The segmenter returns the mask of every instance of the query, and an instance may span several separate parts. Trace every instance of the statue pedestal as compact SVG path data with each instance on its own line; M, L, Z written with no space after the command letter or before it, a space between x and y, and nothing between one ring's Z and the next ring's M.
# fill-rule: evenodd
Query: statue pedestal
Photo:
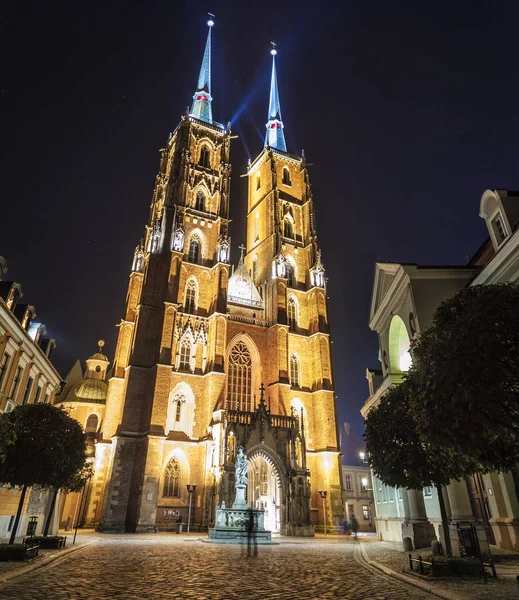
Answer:
M247 512L247 503L245 499L245 493L246 485L242 484L236 484L236 495L235 500L232 506L232 509L245 509Z
M230 544L248 544L248 522L251 512L245 505L245 508L235 508L236 501L231 508L217 508L215 527L209 529L209 535L208 542ZM252 513L254 520L254 529L252 533L256 544L266 545L271 544L277 544L277 542L272 542L270 531L265 530L264 525L264 520L265 514L263 510L252 509ZM239 487L237 490L237 500L238 498Z

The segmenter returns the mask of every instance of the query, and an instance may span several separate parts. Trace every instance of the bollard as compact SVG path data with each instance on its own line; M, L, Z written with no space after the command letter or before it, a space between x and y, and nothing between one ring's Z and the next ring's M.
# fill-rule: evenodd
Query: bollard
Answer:
M419 564L419 569L421 574L425 573L424 572L423 568L422 559L421 555L418 556Z
M409 560L409 566L411 571L413 571L413 565L412 556L410 552L408 556ZM519 575L518 577L518 585L519 583Z

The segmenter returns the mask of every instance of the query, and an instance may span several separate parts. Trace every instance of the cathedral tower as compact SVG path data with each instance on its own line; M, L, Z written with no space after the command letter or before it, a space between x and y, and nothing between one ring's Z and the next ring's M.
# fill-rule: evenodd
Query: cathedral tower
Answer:
M145 235L135 250L124 317L120 324L112 378L109 383L101 440L97 443L92 500L99 528L106 531L172 530L179 515L187 521L190 494L194 494L191 528L204 530L213 522L217 502L233 502L233 464L237 447L243 444L250 460L247 502L265 510L269 529L295 535L309 535L324 522L318 490L329 490L328 521L343 516L324 276L314 226L312 198L304 159L286 153L274 62L265 148L249 167L247 242L236 271L230 276L229 202L231 129L213 121L211 86L211 30L214 24L210 19L205 50L191 109L182 119L162 151Z

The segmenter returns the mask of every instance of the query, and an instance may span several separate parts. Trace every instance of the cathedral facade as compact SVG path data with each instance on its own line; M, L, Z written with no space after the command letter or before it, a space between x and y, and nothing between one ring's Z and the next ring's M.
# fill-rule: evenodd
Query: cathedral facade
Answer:
M211 87L211 21L193 105L181 120L162 152L145 235L136 249L130 275L125 314L120 324L113 371L108 387L105 412L96 447L95 470L88 510L100 530L140 532L172 529L180 516L185 523L190 514L191 529L203 530L213 524L216 504L230 505L234 498L234 463L237 447L243 446L249 459L247 504L265 509L267 529L290 535L313 535L314 530L333 527L343 516L342 486L325 280L315 225L312 194L305 159L287 152L280 107L275 64L276 50L272 50L272 73L268 121L264 148L248 166L247 233L237 269L231 270L229 225L231 129L213 121Z

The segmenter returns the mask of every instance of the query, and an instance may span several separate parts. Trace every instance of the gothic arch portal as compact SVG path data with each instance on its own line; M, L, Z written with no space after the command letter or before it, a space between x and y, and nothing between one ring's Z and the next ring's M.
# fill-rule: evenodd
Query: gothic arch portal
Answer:
M283 521L284 499L284 489L285 489L283 472L277 459L263 447L257 447L249 450L248 455L249 464L248 473L247 501L249 505L265 511L265 527L272 532L279 532Z

